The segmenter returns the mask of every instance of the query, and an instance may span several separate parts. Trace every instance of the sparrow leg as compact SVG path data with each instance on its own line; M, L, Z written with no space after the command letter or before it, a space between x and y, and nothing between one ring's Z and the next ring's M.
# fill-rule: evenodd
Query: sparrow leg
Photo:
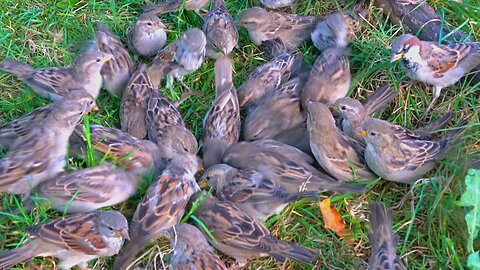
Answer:
M198 98L199 94L196 92L195 92L181 80L180 79L180 84L188 91L182 94L180 99L174 102L174 106L178 107L179 106L186 100L192 96L197 96Z
M429 112L433 107L435 104L441 93L441 89L443 88L435 86L434 89L434 94L432 100L430 104L425 111L420 119L422 122L425 119Z

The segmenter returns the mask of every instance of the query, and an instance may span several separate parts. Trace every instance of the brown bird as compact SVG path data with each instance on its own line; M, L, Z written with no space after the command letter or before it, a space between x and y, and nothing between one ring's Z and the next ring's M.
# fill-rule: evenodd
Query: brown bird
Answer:
M18 264L27 262L35 257L48 257L52 256L60 259L59 269L69 269L77 265L80 269L87 269L87 262L100 257L107 257L112 256L118 253L124 243L124 239L129 239L127 219L119 212L110 210L103 212L72 215L50 221L46 223L29 228L26 230L29 235L30 240L20 247L0 254L0 269L9 269Z
M331 175L340 181L361 180L372 180L378 178L368 167L364 158L364 147L354 139L347 136L340 130L336 127L334 118L328 107L322 103L318 102L310 102L308 106L308 111L307 124L310 136L310 144L313 153L320 166Z
M211 58L216 59L221 56L228 56L237 45L238 41L238 32L234 23L233 19L225 5L225 0L215 0L213 9L208 12L204 19L203 30L207 39L206 54Z
M73 213L86 212L91 212L101 208L116 205L126 200L136 193L140 178L133 174L117 169L104 166L97 166L63 174L43 182L36 187L32 193L39 197L47 199L47 204L57 210L63 212ZM30 199L24 202L24 209L29 209L33 202Z
M120 130L99 125L90 125L90 138L91 146L94 150L96 160L105 160L123 168L127 171L136 174L146 174L157 168L161 168L161 156L158 148L156 144L147 140L140 140ZM84 130L83 124L78 124L69 140L70 152L82 158L86 158L87 154L87 139Z
M146 117L149 101L154 92L158 92L151 82L147 72L146 71L147 67L143 64L140 64L136 71L132 75L125 91L122 97L122 100L120 106L120 119L122 131L124 131L139 139L145 139L147 136L147 131L148 129L146 121Z
M288 49L296 49L306 40L310 38L310 33L314 30L317 19L314 17L297 15L280 12L269 12L259 7L254 7L246 10L241 14L237 24L238 26L245 27L248 31L250 39L256 46L261 45L263 41L278 38L280 38Z
M310 198L316 198L320 195L317 191L288 193L282 186L278 185L255 170L237 169L225 164L217 164L207 169L200 180L201 188L206 184L215 189L217 198L231 202L251 217L255 218L262 222L272 215L278 214L285 208L288 203L292 203L302 199Z
M98 28L95 34L95 48L103 52L112 55L112 58L101 68L101 73L103 80L103 87L113 95L121 97L129 81L131 73L134 71L134 65L130 55L124 46L105 24L100 23L97 28Z
M239 103L241 107L249 107L257 102L266 94L272 91L282 84L289 80L293 70L294 70L301 58L299 54L292 54L286 53L273 58L268 62L261 66L256 68L249 76L245 82L238 88L238 93Z
M432 109L441 92L442 88L448 87L454 84L473 69L480 64L480 46L476 43L451 44L445 45L438 44L434 42L424 41L410 34L405 34L396 38L391 47L392 55L391 62L401 60L408 77L434 86L433 99L423 115L425 117L428 112Z
M228 147L239 140L241 123L240 120L240 106L239 108L237 93L232 80L232 65L230 59L226 56L216 59L215 68L215 81L216 97L205 117L203 124L203 133L204 133L202 145L204 167L207 168L212 165L220 163L224 152Z
M301 96L303 108L308 109L307 101L316 102L321 102L327 104L334 104L337 99L345 97L348 92L350 86L351 76L349 62L348 58L344 54L343 49L335 48L329 48L323 52L321 56L317 58L311 71Z
M209 237L205 232L202 226L199 227L204 233L212 245L223 253L236 259L238 265L241 267L247 263L248 259L268 256L272 256L277 260L283 262L288 258L295 260L302 263L312 264L318 255L315 251L298 246L295 244L281 241L276 238L257 220L249 216L234 205L226 201L220 201L216 198L209 195L207 196L193 214L202 221L212 235L214 240Z
M52 110L47 117L30 131L16 140L5 156L0 162L0 193L29 194L32 189L40 183L51 178L64 171L66 165L66 158L69 138L75 127L83 115L89 112L94 104L94 99L88 94L82 90L83 96L80 100L76 92L71 92L62 99L56 102Z
M372 248L371 256L369 262L368 270L407 270L406 266L400 257L396 253L396 247L398 243L398 236L393 233L392 228L392 215L391 210L387 210L383 203L370 203L370 223L371 231L368 235Z
M365 159L371 170L381 177L386 180L403 183L413 183L434 168L435 162L444 158L453 144L458 141L458 137L468 123L466 120L460 120L455 129L446 134L443 138L433 140L429 139L419 138L415 136L406 136L402 128L399 133L391 123L378 119L370 118L358 133L365 138L367 145L365 152Z
M11 59L5 58L0 65L0 69L17 77L30 87L36 93L44 98L48 98L54 101L61 99L69 93L78 90L84 90L95 99L98 97L103 81L100 72L105 63L112 59L112 55L96 50L90 50L79 56L74 62L73 66L69 67L55 67L35 69L28 65Z
M301 108L300 96L305 82L305 76L301 77L296 77L281 85L276 89L266 94L254 107L250 108L244 122L244 140L253 140L273 138L277 135L289 129L296 127L305 121L306 117Z
M173 227L169 232L171 235L171 245L174 250L173 255L170 259L170 269L193 269L216 270L227 270L227 268L222 260L216 255L214 250L200 230L190 224L182 223Z
M195 180L194 175L198 169L198 163L196 157L192 155L177 155L154 183L152 183L138 206L131 223L130 229L131 239L125 246L115 261L113 269L117 270L122 269L126 269L130 264L138 252L146 245L161 236L167 234L169 229L178 223L182 217L192 194L200 190Z
M165 30L166 27L158 17L157 15L149 13L145 13L140 15L138 19L135 23L131 25L127 31L127 35L130 49L136 53L143 56L151 56L155 55L162 49L166 42L167 36Z
M235 143L225 153L222 162L239 169L247 169L256 170L266 178L281 186L290 193L294 193L304 191L315 191L320 192L329 191L341 193L351 192L360 193L364 191L363 187L340 183L331 177L320 172L310 165L311 158L304 158L305 154L291 146L281 144L280 142L271 143L271 140ZM272 148L283 149L280 151L271 151ZM274 145L274 147L266 147L261 144Z

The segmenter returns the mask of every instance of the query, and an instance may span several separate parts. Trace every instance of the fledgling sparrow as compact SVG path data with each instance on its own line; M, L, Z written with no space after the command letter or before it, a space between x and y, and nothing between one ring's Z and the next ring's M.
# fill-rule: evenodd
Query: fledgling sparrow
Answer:
M371 231L368 236L372 249L371 256L369 262L368 270L407 270L406 266L400 257L396 253L396 247L398 243L398 236L393 233L392 228L392 214L391 210L387 210L383 203L370 203L370 223Z
M136 22L127 30L128 43L131 50L140 55L147 57L156 55L163 47L166 43L167 35L165 31L166 26L162 22L157 15L149 13L145 13L140 15Z
M319 50L323 51L329 48L345 48L349 43L351 39L355 38L355 32L359 26L359 23L357 21L349 11L339 11L328 14L323 20L321 20L316 24L315 29L311 34L311 38L314 44Z
M136 175L117 169L104 166L98 166L62 174L39 184L32 192L37 196L48 199L47 204L60 212L79 213L91 212L101 208L116 205L126 200L136 193L140 177ZM26 202L31 205L31 201Z
M103 86L109 93L118 97L121 97L125 89L130 78L131 73L134 71L134 65L130 55L124 46L105 24L99 23L95 35L95 45L96 49L113 56L101 69L101 73L103 80Z
M297 0L260 0L260 1L262 4L264 6L271 9L277 9L290 6Z
M321 102L327 104L333 104L339 98L345 97L349 90L351 79L350 67L348 58L344 54L344 50L339 48L329 48L323 52L321 56L316 59L302 93L302 104L305 111L308 107L308 101L313 102Z
M108 257L117 254L124 242L124 239L129 239L127 219L119 212L111 210L103 212L71 215L29 228L26 231L30 236L28 241L20 247L0 254L0 269L9 269L15 265L27 262L35 257L48 257L52 256L60 259L59 269L69 269L77 265L80 269L87 269L87 262L100 257Z
M389 122L378 119L371 118L363 125L362 130L358 131L361 136L364 136L367 144L365 151L365 159L371 170L381 177L386 180L403 183L413 183L434 168L436 161L443 159L450 148L454 144L458 141L458 137L468 123L466 120L460 120L455 129L449 132L441 138L437 139L424 139L416 137L405 136L403 129L399 134L392 126Z
M169 45L160 51L153 60L147 71L151 79L154 86L157 87L158 85L165 76L170 76L180 81L182 80L184 76L193 72L200 68L204 60L206 49L206 43L207 43L205 34L199 28L192 28L187 30L184 34L173 43Z
M170 270L183 269L187 270L190 269L219 270L227 270L227 268L222 260L216 255L213 247L209 243L201 231L194 226L186 223L180 223L168 231L171 235L171 245L174 251L172 256L170 259Z
M324 104L319 102L309 102L308 111L307 124L310 136L310 143L312 151L317 161L322 168L331 175L340 181L361 180L372 180L378 178L368 167L364 158L364 147L354 139L347 136L339 129L336 127L334 118L328 107Z
M298 126L306 120L306 116L302 110L300 99L302 90L305 84L305 76L298 76L281 85L276 89L266 94L253 108L249 109L244 122L244 139L248 141L253 140L275 138L273 137L291 128Z
M246 80L238 89L238 93L239 103L241 107L250 107L260 100L264 95L272 91L282 84L289 80L293 70L294 70L301 58L299 54L292 54L286 53L273 58L268 62L258 67L250 74Z
M216 97L211 106L204 119L203 126L203 131L202 146L204 167L207 168L212 165L220 163L222 159L224 151L231 145L239 140L241 123L240 120L240 109L236 90L233 84L232 77L232 64L228 56L224 56L216 60L215 67L215 81Z
M259 7L254 7L246 10L241 14L237 24L239 26L244 27L248 30L249 36L251 41L258 46L264 41L276 38L280 38L288 49L296 49L306 40L310 38L310 33L314 30L317 19L314 17L291 14L280 12L269 12Z
M441 92L442 88L448 87L454 84L458 81L467 73L480 64L480 46L476 43L450 44L444 45L422 40L410 34L405 34L396 38L393 43L391 48L392 54L391 62L401 60L406 72L407 76L414 80L421 81L434 87L433 98L430 104L425 111L424 116L432 109Z
M371 95L363 104L355 99L346 97L337 99L331 108L341 116L341 127L344 134L356 140L364 145L364 139L353 131L362 126L364 122L368 120L373 114L385 108L397 96L397 92L391 88L391 84L384 84Z
M125 171L140 175L148 173L155 169L160 167L160 155L158 146L154 143L148 140L140 140L116 128L105 127L100 125L90 125L90 139L92 147L97 155L94 157L100 160L105 160L118 166L123 167ZM87 139L84 130L83 124L78 124L69 140L70 151L80 157L85 158L87 154Z
M206 237L214 247L223 253L235 259L240 267L244 266L249 259L267 256L272 256L277 260L283 262L288 258L303 263L312 264L318 255L316 251L301 247L295 244L282 241L273 236L261 222L249 216L232 203L225 201L221 201L208 194L193 214L203 222L213 236L215 240L212 240L207 234ZM205 233L204 229L201 225L199 229Z
M155 4L145 5L140 6L144 12L148 13L159 14L163 14L168 13L180 11L179 10L184 0L165 0ZM195 12L200 15L199 11L205 7L211 2L208 0L186 0L184 6L185 10L191 10Z
M138 252L146 245L154 241L159 237L167 234L169 229L178 223L182 217L192 194L200 190L195 180L194 175L198 169L198 163L195 155L177 155L169 164L156 181L152 183L138 206L131 222L130 231L131 240L124 247L115 261L113 269L117 270L122 269L126 269L130 264Z
M96 50L91 50L82 54L76 59L71 67L55 67L35 69L27 64L6 58L0 63L0 69L15 76L21 80L40 96L56 101L61 99L73 90L84 90L94 98L98 97L103 81L100 72L105 63L112 59L112 55Z
M237 169L225 164L217 164L207 169L204 173L200 181L201 188L206 184L216 190L216 197L222 200L226 200L234 204L240 209L250 216L264 222L268 217L279 213L285 208L288 203L292 203L307 198L314 199L319 196L319 192L315 191L290 193L284 188L255 170L241 169Z
M5 148L10 148L14 143L17 138L27 135L30 131L36 127L45 120L54 109L59 106L57 101L56 103L51 103L36 109L11 121L0 126L0 145ZM91 95L82 90L76 90L78 91L73 91L68 94L69 99L73 101L77 100L79 103L87 105L91 103ZM92 106L92 110L97 110L98 108L95 103Z
M246 169L255 170L262 174L265 178L269 179L278 185L283 187L287 192L292 193L307 191L312 191L321 192L328 191L342 193L351 192L360 193L364 191L363 187L340 183L331 177L322 173L309 164L306 159L302 158L304 154L290 146L276 142L274 148L283 148L283 151L273 151L268 149L271 147L265 147L261 144L271 144L269 140L260 140L258 141L237 143L231 146L224 154L223 162L238 169ZM294 149L289 153L287 149Z
M146 70L147 68L145 64L140 64L137 69L132 75L124 93L122 99L120 106L120 122L122 131L126 132L139 139L145 139L147 136L147 131L148 129L146 121L146 117L149 101L152 96L157 91L151 82Z
M207 38L206 53L208 57L215 59L221 56L228 56L237 45L238 41L238 32L232 17L225 5L225 0L214 0L214 8L208 12L204 19L203 30Z
M61 100L57 101L54 107L47 117L29 132L16 140L5 156L0 162L0 193L28 194L30 190L42 182L64 171L67 163L66 158L69 138L76 125L81 119L82 116L90 111L95 101L90 95L83 91L85 96L80 100L75 92L70 93Z

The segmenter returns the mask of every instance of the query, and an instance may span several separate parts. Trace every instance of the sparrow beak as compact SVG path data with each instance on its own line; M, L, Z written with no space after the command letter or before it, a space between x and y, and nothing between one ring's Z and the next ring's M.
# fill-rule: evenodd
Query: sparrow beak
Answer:
M91 108L92 111L99 111L99 108L96 103L93 103L92 107Z
M198 182L200 188L203 189L208 189L209 185L208 187L208 180L207 182L206 178L202 177L199 182L199 184Z
M394 62L402 59L404 55L402 54L394 54L391 59L391 63L392 63Z
M117 237L121 237L125 239L130 240L129 234L128 232L128 228L126 228L122 229L123 230L117 232L116 235Z
M361 130L357 131L357 134L362 137L367 137L368 135L366 131L364 130Z
M334 104L330 105L328 105L328 108L331 110L329 111L338 112L339 111L338 106Z

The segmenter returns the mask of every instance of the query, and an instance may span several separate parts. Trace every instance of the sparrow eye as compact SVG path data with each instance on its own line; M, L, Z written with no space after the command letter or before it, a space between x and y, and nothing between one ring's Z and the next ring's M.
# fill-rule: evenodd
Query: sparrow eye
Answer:
M152 22L147 22L148 27L149 26L152 26Z
M378 135L374 132L370 132L370 133L371 136L375 136Z
M95 62L96 61L98 63L102 60L100 58L96 58Z
M107 228L111 231L114 231L114 228L110 226Z
M347 109L346 106L341 106L341 110L345 111Z
M205 179L208 181L212 180L211 179L210 175L209 177L208 175Z

